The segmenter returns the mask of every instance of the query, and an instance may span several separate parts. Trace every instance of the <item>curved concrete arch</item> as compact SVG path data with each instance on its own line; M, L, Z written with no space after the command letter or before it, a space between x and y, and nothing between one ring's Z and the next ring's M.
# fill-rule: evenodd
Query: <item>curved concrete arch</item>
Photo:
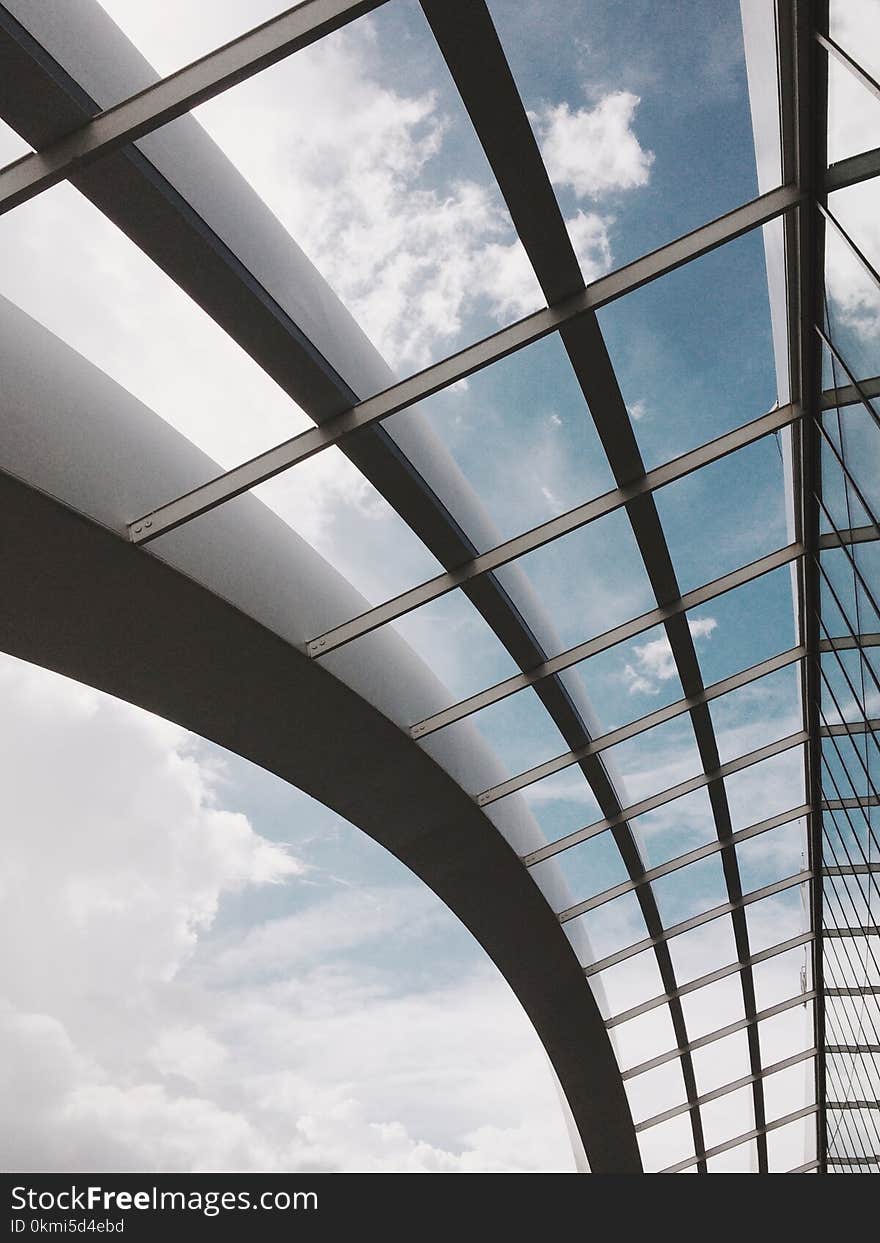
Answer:
M353 589L284 523L253 497L238 498L218 528L204 528L172 565L129 544L121 515L133 512L152 478L183 487L209 464L201 452L117 385L5 300L0 303L0 367L4 376L0 430L0 570L4 584L0 648L18 657L55 670L171 719L281 776L340 813L389 849L445 901L496 963L532 1020L558 1078L594 1172L641 1168L632 1120L608 1033L573 946L512 847L464 789L457 775L493 780L500 767L475 729L463 749L449 743L435 758L413 742L394 715L439 703L444 692L431 673L394 633L376 634L349 675L384 704L382 708L301 650L315 623L364 605ZM510 799L504 834L520 848L543 839L524 802ZM247 611L226 597L247 591Z

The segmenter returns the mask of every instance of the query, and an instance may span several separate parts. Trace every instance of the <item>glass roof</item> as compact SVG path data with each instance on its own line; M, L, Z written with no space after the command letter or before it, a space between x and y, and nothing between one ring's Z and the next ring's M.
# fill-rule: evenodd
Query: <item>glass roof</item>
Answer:
M388 716L458 782L517 851L570 941L614 1044L645 1170L846 1168L879 1159L855 1102L880 1096L876 1067L861 1050L880 1023L869 981L877 910L880 681L877 458L880 421L880 234L877 207L880 100L865 32L876 17L870 5L836 6L815 50L816 91L781 76L782 121L757 96L759 60L749 20L773 21L773 5L754 0L744 36L739 2L677 4L658 40L650 5L593 2L581 26L565 4L493 0L478 9L486 80L476 84L435 3L391 0L169 121L157 117L129 151L93 162L89 179L46 187L0 220L8 255L0 290L208 455L190 494L149 479L150 509L127 516L128 538L248 611L249 515L266 508L356 590L313 603L314 630L299 647ZM275 4L143 12L113 0L102 6L162 75L281 11ZM175 233L109 219L96 186L120 157L172 202ZM828 189L800 205L800 183L824 185L825 169L797 171L787 121L827 93ZM222 294L186 275L179 252L205 235L226 268ZM792 322L779 271L794 285L810 237L816 278ZM782 183L755 144L781 150L793 196L771 209L758 197ZM406 651L433 679L411 697L391 653ZM267 316L249 336L228 308L229 289ZM4 127L0 153L10 163L31 147ZM800 369L790 373L774 327L783 320ZM705 244L684 235L729 212ZM232 532L242 565L222 566ZM294 559L273 566L280 581L295 575ZM101 107L123 99L108 79Z

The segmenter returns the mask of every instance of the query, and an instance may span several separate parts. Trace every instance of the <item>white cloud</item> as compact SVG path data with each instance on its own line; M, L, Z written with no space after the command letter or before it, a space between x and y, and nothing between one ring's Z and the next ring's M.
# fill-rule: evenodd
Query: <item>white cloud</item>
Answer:
M647 403L641 399L627 405L627 410L631 418L637 422L643 419L648 413Z
M647 184L654 155L642 148L632 127L640 97L626 91L615 91L606 95L593 107L572 111L567 102L547 106L531 115L549 172L554 184L570 187L579 198L595 198L610 192L635 188Z
M633 646L634 662L626 664L623 672L630 693L655 694L659 692L659 684L676 676L676 665L669 641L665 633L657 638ZM690 631L694 639L708 638L718 626L714 618L688 618Z
M173 725L46 672L5 657L0 663L0 683L6 711L0 721L0 777L6 820L0 936L9 948L0 970L0 1107L7 1121L0 1159L6 1169L258 1170L570 1168L572 1158L547 1065L533 1030L498 975L476 950L462 961L463 931L420 883L401 884L399 864L386 862L399 881L345 889L219 803L225 771ZM418 955L402 953L398 967L381 961L416 943ZM535 1138L518 1153L518 1138L529 1128ZM444 952L460 955L454 979Z

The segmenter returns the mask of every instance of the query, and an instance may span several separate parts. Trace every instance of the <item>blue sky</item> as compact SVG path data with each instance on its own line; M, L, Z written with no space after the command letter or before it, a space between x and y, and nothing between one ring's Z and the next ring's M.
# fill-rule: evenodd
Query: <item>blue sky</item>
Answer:
M97 1152L136 1143L122 1123L140 1108L149 1119L150 1159L169 1166L193 1159L170 1141L181 1100L231 1139L211 1150L215 1161L327 1163L331 1168L562 1168L571 1159L543 1055L516 1004L467 934L395 861L336 816L236 757L160 729L155 762L164 782L197 773L196 822L221 811L247 818L248 868L220 867L206 916L185 915L194 937L167 981L153 973L141 1002L152 1041L130 1066L114 1066L65 1013L70 1082L90 1084L88 1127ZM304 247L400 374L412 371L540 305L540 298L480 149L417 5L395 0L371 17L200 108L197 116ZM588 280L751 198L757 190L739 11L734 1L665 5L662 26L648 3L584 5L583 27L571 31L571 4L492 0L491 8ZM306 427L306 417L143 257L68 186L61 186L0 222L11 260L0 289L228 466ZM762 239L751 234L599 312L645 465L652 467L772 409L777 397ZM499 541L606 490L614 482L560 342L550 337L388 423L425 419L482 499ZM330 452L261 488L259 493L375 603L438 572L436 561L341 454ZM787 542L780 449L771 436L656 495L681 591L687 591ZM619 511L520 562L555 623L559 651L655 606L626 514ZM689 618L706 685L794 644L790 571L786 567L695 610ZM515 666L470 603L456 593L410 615L397 628L448 685L450 702L507 677ZM656 628L577 667L605 731L682 696L663 632ZM215 6L142 6L108 0L105 6L164 73L276 10L227 0ZM800 725L793 668L711 705L722 761L789 733ZM688 716L615 748L610 756L632 801L701 771ZM559 733L531 689L475 719L512 775L566 749ZM799 752L787 753L727 782L735 830L802 802ZM633 822L652 865L712 840L715 833L706 791L700 790ZM548 840L600 818L581 770L574 766L524 792ZM295 1152L266 1102L252 1107L234 1094L229 1058L240 1056L253 1077L267 1020L281 1024L267 1063L300 1128ZM842 346L867 375L876 307L840 259L830 277ZM795 821L742 846L743 889L754 889L800 869L804 825ZM658 906L669 923L727 899L716 856L656 884ZM558 857L576 900L626 879L607 833ZM736 959L727 918L670 943L681 980ZM630 894L586 918L597 955L645 935ZM803 920L798 889L748 909L755 947L796 934ZM611 1010L662 992L653 958L645 955L605 974ZM736 979L686 1001L693 1033L737 1018L743 1007ZM619 1032L630 1065L672 1041L662 1008ZM676 1067L628 1088L644 1117L684 1097ZM698 1059L701 1086L748 1072L741 1039ZM678 1122L645 1139L646 1158L659 1164L687 1155L688 1127ZM767 1006L800 988L798 952L764 971ZM90 719L134 741L154 727L91 699ZM733 1100L710 1121L714 1143L752 1125ZM766 1029L767 1047L792 1051L801 1014ZM849 210L848 225L872 246L866 195ZM75 711L77 693L50 679L46 694ZM346 1031L364 1039L364 1066L346 1048ZM455 1033L454 1017L477 1037L469 1055ZM492 1071L493 1041L500 1028L510 1033ZM217 1074L192 1078L191 1063L201 1059ZM402 1047L426 1039L424 1058ZM71 798L87 798L71 773ZM399 1032L382 1056L388 1024ZM237 996L246 1019L230 1018Z

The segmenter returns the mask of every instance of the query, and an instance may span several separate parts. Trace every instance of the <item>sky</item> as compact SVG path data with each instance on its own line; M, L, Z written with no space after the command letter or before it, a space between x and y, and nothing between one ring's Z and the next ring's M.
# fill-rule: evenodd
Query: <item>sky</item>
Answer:
M263 771L133 707L5 657L0 771L15 827L2 916L9 941L24 948L6 967L0 1025L7 1048L0 1091L15 1125L2 1158L7 1169L572 1170L573 1160L547 1059L512 993L454 917L392 858L349 824ZM541 305L539 289L418 5L395 0L381 10L202 106L195 115L294 236L399 375L408 374ZM753 197L757 190L739 11L734 0L677 3L660 37L642 0L621 21L611 0L597 0L572 35L569 4L493 0L490 5L587 280ZM207 451L225 469L310 425L306 415L178 288L70 186L60 185L0 220L7 262L0 290ZM648 468L773 409L777 397L762 239L751 234L601 311L599 319ZM509 537L613 486L609 468L559 341L550 337L418 407L483 501L500 539ZM437 561L342 454L329 450L257 493L375 603L435 574ZM773 436L657 493L656 500L683 593L787 542L781 452ZM628 519L618 512L528 556L521 564L554 620L561 650L655 606ZM694 610L688 619L707 685L794 645L790 576L786 567ZM164 74L279 11L277 3L105 0L103 7ZM455 593L403 619L397 628L458 699L513 673L513 662L471 604ZM666 636L657 627L577 668L605 731L682 697ZM793 666L711 704L722 762L794 732L801 720ZM630 803L701 771L686 715L609 750ZM532 689L479 713L475 721L512 776L566 749ZM735 831L804 801L800 751L785 752L726 781ZM700 789L635 820L651 867L715 838L708 796ZM829 295L851 358L868 373L877 291L829 249ZM581 770L573 766L523 792L549 840L601 818ZM796 820L740 846L743 890L758 889L803 867L804 824ZM672 924L728 899L717 855L655 883L663 921ZM576 902L627 878L607 833L557 856ZM680 982L737 959L726 917L669 942ZM644 953L602 973L609 1012L617 1013L663 992L653 955ZM798 934L805 925L799 888L746 908L753 951ZM581 917L597 958L645 935L630 893ZM683 999L692 1038L743 1015L736 976ZM665 1007L615 1028L622 1067L675 1044ZM637 1121L683 1101L681 1070L675 1062L627 1083ZM750 1072L741 1032L693 1056L701 1092ZM808 1046L806 1011L800 1006L759 1025L765 1064ZM839 218L877 262L880 240L869 184L839 193ZM759 1009L800 992L801 949L755 967ZM692 1152L689 1123L680 1117L642 1134L645 1165L658 1169ZM705 1108L708 1146L751 1129L751 1093L745 1090ZM804 1064L766 1081L771 1118L801 1106L810 1090ZM802 1124L770 1134L771 1168L788 1169L805 1159ZM834 152L878 144L853 134L847 82L838 88ZM861 37L877 6L840 17L840 39ZM711 1161L710 1169L752 1168L753 1143ZM0 128L0 159L21 154L17 138Z

